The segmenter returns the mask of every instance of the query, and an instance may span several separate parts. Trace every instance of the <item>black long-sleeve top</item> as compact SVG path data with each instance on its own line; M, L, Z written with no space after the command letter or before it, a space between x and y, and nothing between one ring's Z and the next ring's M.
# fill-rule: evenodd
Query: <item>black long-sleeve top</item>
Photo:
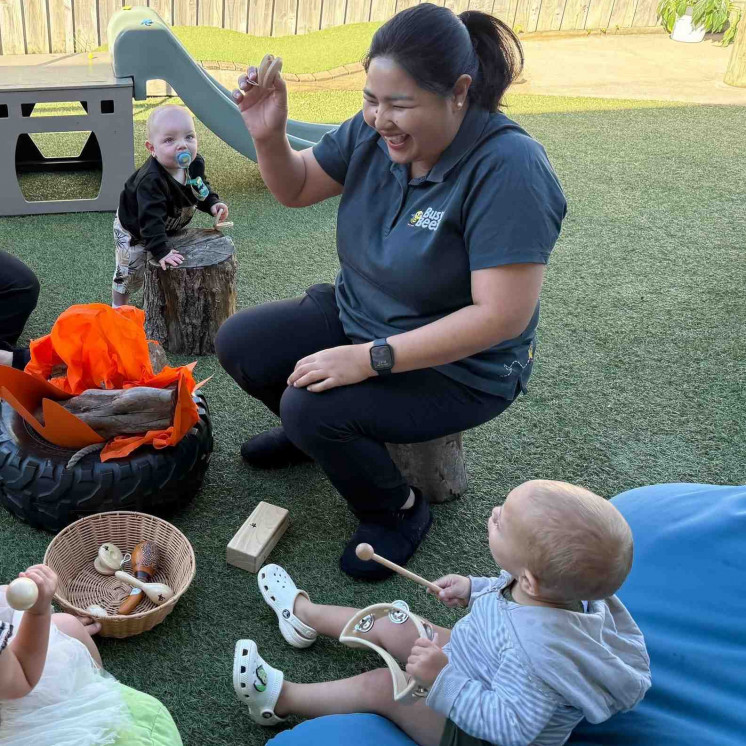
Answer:
M212 207L221 200L211 188L204 175L205 165L203 157L198 154L190 165L188 171L190 179L200 177L210 191L204 200L198 199L190 185L177 182L159 162L152 156L127 180L120 197L118 215L121 225L159 261L171 251L167 238L189 223L196 208L209 214Z

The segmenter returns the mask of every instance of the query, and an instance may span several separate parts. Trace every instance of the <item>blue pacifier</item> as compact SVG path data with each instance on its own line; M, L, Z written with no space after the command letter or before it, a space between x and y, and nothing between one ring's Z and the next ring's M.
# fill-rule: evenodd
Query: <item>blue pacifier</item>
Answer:
M200 176L191 179L187 171L185 183L190 186L194 195L200 200L206 199L209 195L209 189ZM176 160L179 167L187 170L191 164L192 159L189 151L182 151L176 155Z

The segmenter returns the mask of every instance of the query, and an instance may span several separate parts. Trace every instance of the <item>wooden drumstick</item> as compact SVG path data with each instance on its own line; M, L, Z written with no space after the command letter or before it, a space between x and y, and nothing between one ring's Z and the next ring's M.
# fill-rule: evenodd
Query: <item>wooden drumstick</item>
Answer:
M8 586L6 590L6 600L9 606L15 610L24 611L30 609L36 602L38 598L38 587L32 579L27 577L19 577L12 581Z
M373 547L369 544L365 543L361 543L356 548L356 553L357 557L364 561L373 560L399 574L429 589L437 595L441 592L442 588L418 575L396 564L385 558L374 553Z

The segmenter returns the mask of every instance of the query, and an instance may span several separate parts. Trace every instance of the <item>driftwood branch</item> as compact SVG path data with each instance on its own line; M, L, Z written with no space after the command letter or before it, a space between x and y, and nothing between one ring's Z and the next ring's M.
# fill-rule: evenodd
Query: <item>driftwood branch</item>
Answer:
M160 389L145 387L135 387L123 390L112 390L90 389L68 400L60 402L62 406L88 425L98 434L106 439L119 435L144 433L148 431L165 429L171 425L175 406L176 392L173 388Z

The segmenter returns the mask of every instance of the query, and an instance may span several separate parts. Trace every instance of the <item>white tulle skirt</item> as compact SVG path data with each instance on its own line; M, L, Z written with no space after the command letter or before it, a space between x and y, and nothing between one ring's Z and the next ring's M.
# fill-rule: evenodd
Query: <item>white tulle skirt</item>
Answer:
M129 711L122 696L119 683L110 675L96 666L87 649L81 642L64 634L52 623L47 657L41 679L35 688L22 699L0 701L0 746L106 746L115 743L119 735L131 722ZM15 611L13 621L15 631L22 615Z

